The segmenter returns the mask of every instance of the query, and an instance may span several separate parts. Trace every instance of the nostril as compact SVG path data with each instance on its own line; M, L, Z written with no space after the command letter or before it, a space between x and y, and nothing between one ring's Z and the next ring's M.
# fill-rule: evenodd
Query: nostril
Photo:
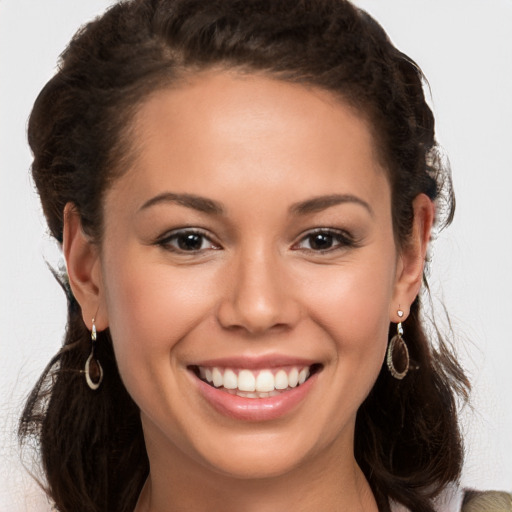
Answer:
M219 302L216 316L219 324L225 329L234 332L242 332L253 336L257 336L270 331L276 332L289 329L296 325L301 316L301 309L299 304L290 293L290 287L280 283L280 277L263 272L255 271L247 278L247 268L240 278L236 280L236 287L225 297Z

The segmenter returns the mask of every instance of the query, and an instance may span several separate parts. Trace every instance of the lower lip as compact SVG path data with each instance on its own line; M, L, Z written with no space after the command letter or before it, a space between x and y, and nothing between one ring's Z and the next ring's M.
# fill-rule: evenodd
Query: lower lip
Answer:
M267 421L277 419L287 414L297 407L306 397L312 388L316 380L318 374L314 374L302 384L290 390L283 392L277 396L265 398L246 398L231 394L214 387L204 382L194 375L200 393L216 411L228 417L239 420L250 421Z

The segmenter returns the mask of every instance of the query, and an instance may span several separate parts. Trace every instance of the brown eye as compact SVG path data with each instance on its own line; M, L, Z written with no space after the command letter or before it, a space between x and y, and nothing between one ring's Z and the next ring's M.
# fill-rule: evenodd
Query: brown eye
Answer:
M176 237L176 243L177 247L181 250L188 251L197 251L203 248L204 238L202 235L195 233L189 233L177 236Z
M210 240L206 235L201 232L190 230L181 230L179 231L175 231L169 234L160 240L159 240L158 244L166 249L174 252L189 253L194 253L212 249L219 249L219 247Z
M333 235L326 233L316 233L309 236L308 239L309 247L313 250L319 251L331 249L335 241Z
M298 249L315 252L327 252L354 246L355 244L351 236L347 233L342 231L329 229L319 229L307 234L296 244L295 248Z

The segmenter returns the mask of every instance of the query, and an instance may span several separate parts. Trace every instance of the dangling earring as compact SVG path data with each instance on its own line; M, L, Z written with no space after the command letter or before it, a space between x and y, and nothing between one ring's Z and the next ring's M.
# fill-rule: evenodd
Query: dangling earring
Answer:
M409 368L409 354L407 346L403 338L403 329L402 324L400 321L397 325L397 333L391 340L388 346L386 359L388 368L392 376L397 379L400 380L404 378L408 372ZM403 368L400 372L396 367L395 362L400 362L400 363ZM397 314L401 319L405 313L401 310L398 310Z
M85 366L85 378L88 385L92 390L97 390L99 387L103 379L103 370L99 361L95 358L94 353L97 336L97 333L95 324L95 320L93 317L92 321L91 338L91 351L89 356L86 361Z

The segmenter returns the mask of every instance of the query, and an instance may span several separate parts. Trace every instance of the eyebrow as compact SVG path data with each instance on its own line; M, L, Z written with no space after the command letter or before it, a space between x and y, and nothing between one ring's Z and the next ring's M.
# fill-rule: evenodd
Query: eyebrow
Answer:
M304 215L319 212L336 205L348 203L353 203L362 206L369 212L372 217L374 216L374 212L370 205L365 201L358 197L350 194L332 194L330 195L320 196L301 202L295 204L290 207L290 213L298 215Z
M156 205L164 203L172 203L199 211L208 214L221 215L225 212L223 206L219 203L213 200L192 194L181 194L169 192L165 192L148 200L140 207L139 211L144 210ZM319 212L339 204L350 203L358 204L366 209L373 218L374 214L373 210L367 202L351 194L332 194L330 195L320 196L297 203L293 204L289 209L290 213L297 215L305 215Z
M191 194L181 194L169 192L164 192L146 201L138 210L141 211L159 204L172 203L199 211L208 214L220 215L224 213L224 210L221 204L210 199Z

